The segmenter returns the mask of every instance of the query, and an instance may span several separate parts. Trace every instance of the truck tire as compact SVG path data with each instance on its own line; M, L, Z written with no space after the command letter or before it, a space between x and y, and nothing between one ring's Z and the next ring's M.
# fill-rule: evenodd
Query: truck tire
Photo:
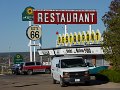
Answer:
M48 74L52 73L51 72L51 70L49 69L45 69L45 73Z
M56 81L53 77L53 84L56 84Z
M85 85L88 86L90 85L90 81L85 81Z
M65 87L66 86L62 78L60 76L60 85L61 87Z
M27 73L28 75L32 75L33 73L33 71L32 70L28 70Z

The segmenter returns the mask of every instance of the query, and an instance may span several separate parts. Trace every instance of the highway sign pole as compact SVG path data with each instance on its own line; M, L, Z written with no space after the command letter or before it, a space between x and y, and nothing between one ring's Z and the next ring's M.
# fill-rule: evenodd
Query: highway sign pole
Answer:
M67 30L67 25L65 23L65 36L66 38ZM64 45L67 46L67 44Z
M65 36L67 33L67 25L65 23Z
M9 68L11 64L10 52L10 45L9 47Z
M39 44L40 48L42 48L42 40ZM43 63L42 58L42 56L40 56L40 62ZM42 25L39 25L39 26L41 29L42 31ZM41 33L42 33L42 32L41 31ZM42 38L42 37L41 36L41 38Z
M33 18L33 13L34 7L28 6L30 7L26 7L22 13L22 21L28 21L29 25L29 28L32 24ZM32 45L32 40L30 40L28 45L30 48L30 60L32 63L32 48L31 43Z
M93 25L89 25L89 28L90 34L91 36L92 26Z
M42 32L41 32L41 28L38 25L31 25L31 22L29 22L29 26L28 29L27 29L26 34L27 36L30 40L29 46L30 46L30 61L36 61L36 58L35 57L36 55L35 55L36 53L35 54L36 46L41 46L40 44L36 44L35 41L40 40ZM34 49L34 53L33 53L34 55L32 59L32 45ZM33 44L32 44L32 41L33 41ZM31 26L30 25L31 25ZM33 60L32 60L33 59Z
M32 48L31 43L32 45L32 40L29 41L30 53L30 62L32 62ZM29 21L29 26L31 26L32 25L32 21Z
M34 46L34 61L35 63L36 59L35 55L36 57L35 53L35 49L37 49L35 47L37 46ZM34 40L34 45L35 45L35 41Z
M92 28L92 25L89 25L89 31L91 37ZM91 39L89 43L91 44Z

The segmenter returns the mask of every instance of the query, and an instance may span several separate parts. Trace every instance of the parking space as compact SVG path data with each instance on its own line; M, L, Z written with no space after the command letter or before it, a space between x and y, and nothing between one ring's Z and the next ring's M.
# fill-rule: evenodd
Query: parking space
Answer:
M60 85L58 84L52 84L52 79L50 75L51 74L37 74L35 75L0 75L0 90L92 90L90 89L95 90L102 90L100 89L105 90L109 89L112 90L119 90L120 88L120 84L118 83L107 82L99 81L91 81L90 85L88 86L83 84L71 85L67 86L69 87L60 87Z

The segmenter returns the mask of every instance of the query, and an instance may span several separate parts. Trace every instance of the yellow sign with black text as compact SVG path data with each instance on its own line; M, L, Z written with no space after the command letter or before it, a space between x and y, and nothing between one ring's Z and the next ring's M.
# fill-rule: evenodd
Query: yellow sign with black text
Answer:
M75 32L72 34L73 33L68 34L68 32L65 36L65 34L60 35L59 33L57 40L57 45L59 46L63 45L62 46L66 45L66 46L70 45L69 46L73 45L77 45L92 44L99 44L101 40L101 34L99 30L94 31L93 29L90 33L89 29L88 31L84 32L86 31L78 32L79 33Z

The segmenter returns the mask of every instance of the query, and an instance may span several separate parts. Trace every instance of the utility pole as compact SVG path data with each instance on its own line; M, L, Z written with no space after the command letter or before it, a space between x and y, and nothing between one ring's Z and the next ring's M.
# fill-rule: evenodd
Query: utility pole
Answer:
M9 45L9 58L8 63L10 68L11 63L10 56L10 49L11 47Z

